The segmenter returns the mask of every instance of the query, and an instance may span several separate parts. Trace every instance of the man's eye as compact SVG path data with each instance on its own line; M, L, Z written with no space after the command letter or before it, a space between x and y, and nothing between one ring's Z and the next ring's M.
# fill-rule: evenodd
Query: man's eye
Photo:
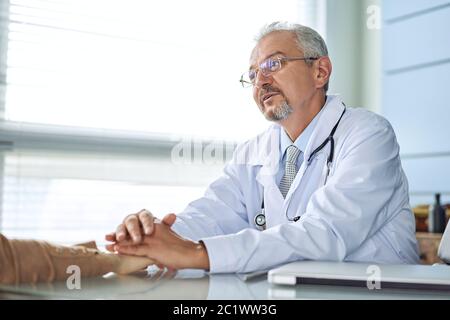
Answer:
M263 70L266 72L273 72L278 70L279 69L279 65L280 61L279 60L269 59L262 63L261 68Z
M254 80L256 77L256 71L254 70L250 70L248 73L249 78L251 81L255 81Z
M279 69L279 67L280 61L278 60L274 60L270 59L269 61L268 59L268 67L271 72L273 72Z

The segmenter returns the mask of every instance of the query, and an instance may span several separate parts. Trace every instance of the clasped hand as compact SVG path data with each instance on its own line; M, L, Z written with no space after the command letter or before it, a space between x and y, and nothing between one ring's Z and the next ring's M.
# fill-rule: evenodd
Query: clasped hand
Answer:
M171 228L176 219L176 214L168 214L161 221L157 219L148 211L144 209L137 213L128 215L118 227L115 232L110 233L105 236L106 240L112 242L106 246L107 251L116 252L122 254L147 257L155 261L158 266L176 270L188 268L204 269L209 270L209 261L207 252L203 243L194 242L186 239L174 232Z

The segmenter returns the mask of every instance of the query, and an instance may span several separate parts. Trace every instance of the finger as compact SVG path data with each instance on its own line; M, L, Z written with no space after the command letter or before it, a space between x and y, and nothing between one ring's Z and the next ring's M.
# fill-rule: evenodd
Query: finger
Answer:
M125 222L125 225L126 229L134 242L137 244L141 242L142 238L141 234L141 230L138 218L136 215L130 215Z
M154 218L152 214L148 211L146 210L144 210L139 213L139 219L145 234L147 235L151 235L154 229L153 226L154 222Z
M113 242L117 241L116 240L116 233L114 232L112 232L105 235L105 240Z
M128 246L132 246L137 244L132 240L130 239L125 239L125 240L118 242L117 242L112 245Z
M135 245L127 246L119 245L115 245L115 250L120 254L133 255L138 256L142 256L147 257L148 249L148 247L143 245Z
M109 244L105 246L106 250L114 253L115 252L114 248L115 244Z
M124 224L121 224L117 227L116 232L116 239L117 241L121 241L125 240L127 236L127 232L126 228Z
M165 224L169 226L172 226L176 219L176 215L174 213L170 213L170 214L165 215L162 221Z

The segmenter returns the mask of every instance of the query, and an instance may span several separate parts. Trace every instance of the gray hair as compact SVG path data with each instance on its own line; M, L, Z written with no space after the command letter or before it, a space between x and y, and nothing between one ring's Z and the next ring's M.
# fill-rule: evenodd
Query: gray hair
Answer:
M327 47L325 42L318 32L311 28L298 24L293 23L276 21L276 22L271 23L264 26L256 37L255 40L258 42L263 38L269 34L274 32L281 31L286 31L294 33L296 36L296 40L298 48L303 51L305 57L317 57L328 56L328 52ZM325 94L327 92L329 84L327 82L324 87ZM306 63L311 66L314 62L310 60L305 60Z

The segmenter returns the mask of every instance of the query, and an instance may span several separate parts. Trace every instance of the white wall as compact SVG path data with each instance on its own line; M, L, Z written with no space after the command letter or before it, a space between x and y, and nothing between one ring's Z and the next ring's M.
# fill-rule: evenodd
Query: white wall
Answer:
M401 149L402 163L410 184L411 204L432 203L434 192L443 193L442 201L446 202L450 201L450 132L449 128L450 116L449 89L450 75L450 44L449 40L450 20L450 1L438 0L421 0L401 1L383 0L383 96L382 113L392 124L396 132Z
M379 0L327 0L327 42L333 64L333 70L329 93L340 93L347 105L352 106L363 107L376 112L380 111L381 83L381 56L380 29L368 29L367 21L374 18L372 14L367 13L367 9L371 6L376 6L381 8Z

